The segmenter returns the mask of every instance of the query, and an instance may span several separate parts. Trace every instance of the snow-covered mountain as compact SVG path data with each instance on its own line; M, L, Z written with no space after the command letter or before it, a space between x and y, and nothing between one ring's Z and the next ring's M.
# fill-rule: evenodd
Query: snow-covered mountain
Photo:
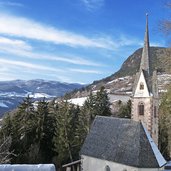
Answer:
M22 80L6 81L1 81L0 84L0 117L6 112L15 108L22 101L24 97L28 96L28 95L36 100L39 99L44 98L51 99L55 97L59 97L64 95L67 92L69 92L75 89L78 89L84 86L84 85L73 83L65 83L54 81L47 81L39 79L35 80L31 80L27 81Z

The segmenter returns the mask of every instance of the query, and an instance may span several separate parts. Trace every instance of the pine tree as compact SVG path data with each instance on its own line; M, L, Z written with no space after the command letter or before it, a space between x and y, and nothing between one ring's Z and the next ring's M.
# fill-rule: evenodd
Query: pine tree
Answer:
M73 160L78 160L79 158L79 153L81 146L79 139L79 120L80 110L79 106L76 106L72 104L70 106L70 113L72 117L71 124L70 122L71 126L72 129L71 130L72 135L70 140L71 142L71 147L72 145L71 151Z
M11 152L10 149L12 141L11 135L12 127L12 120L10 114L8 113L3 119L1 128L0 129L0 162L1 164L10 163L13 156L14 157L15 155L12 150Z
M10 136L12 131L12 120L10 114L9 113L7 114L6 115L3 119L2 126L0 130L3 134L5 136Z
M62 165L63 163L70 162L68 161L72 162L76 156L75 152L76 148L79 144L77 143L76 132L78 117L78 112L79 112L78 108L75 108L74 105L70 104L66 101L64 101L59 104L58 103L58 108L56 114L56 119L55 134L53 139L54 143L54 149L57 154L58 165Z
M80 149L82 145L83 144L86 137L90 129L91 122L89 113L87 113L87 109L88 110L85 105L81 108L78 118L78 124L76 133L77 135L77 139L79 143Z
M87 117L87 121L85 120L85 123L89 123L88 124L89 129L93 121L96 116L96 115L105 116L111 116L110 102L106 91L105 91L104 87L101 87L100 91L95 94L94 96L91 92L88 98L85 102L82 108L82 114L86 116L86 118L83 118L86 119Z
M28 161L28 150L34 138L34 133L33 133L35 114L33 103L32 99L28 96L27 98L23 100L23 101L20 105L18 110L14 114L13 119L12 123L13 121L12 133L11 131L12 141L11 150L14 150L14 153L18 156L12 160L15 162L20 163Z
M171 85L168 89L168 92L163 95L159 108L159 148L164 156L168 159L171 157Z
M88 131L90 127L90 126L92 123L94 119L97 114L97 110L95 106L96 104L96 96L92 94L92 91L83 105L81 112L83 116L85 116L84 120L85 122L85 127L88 123Z
M108 97L107 92L106 92L104 87L101 87L100 91L98 92L97 93L95 103L96 114L102 116L109 116L111 115L110 102Z
M53 143L52 141L54 132L54 128L55 120L54 116L49 110L48 102L44 101L46 100L44 99L38 103L37 111L38 119L39 117L38 122L39 124L37 128L39 129L38 132L39 137L38 140L40 144L40 154L42 157L42 161L40 162L47 163L51 162L53 155Z
M131 100L128 100L126 104L123 104L120 100L119 102L118 106L119 104L119 111L117 113L117 117L124 118L129 118L130 120L131 116Z

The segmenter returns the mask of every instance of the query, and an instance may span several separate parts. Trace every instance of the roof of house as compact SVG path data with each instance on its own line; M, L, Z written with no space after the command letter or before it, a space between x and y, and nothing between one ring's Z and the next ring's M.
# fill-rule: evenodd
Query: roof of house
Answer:
M7 164L3 164L1 165L0 166L0 170L3 171L56 171L55 166L52 164L39 164L35 165L25 164L13 164L15 165Z
M159 151L155 144L148 134L142 123L138 122L128 119L124 119L111 117L107 117L97 116L94 121L91 128L90 133L88 134L80 152L80 154L96 158L102 159L119 163L131 166L142 168L158 168L163 166L166 162Z

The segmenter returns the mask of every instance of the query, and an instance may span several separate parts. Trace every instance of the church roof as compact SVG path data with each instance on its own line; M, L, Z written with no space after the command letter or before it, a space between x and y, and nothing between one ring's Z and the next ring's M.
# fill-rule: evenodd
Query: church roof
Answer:
M144 46L143 48L141 61L140 66L140 70L143 70L146 71L149 75L150 73L149 61L150 55L149 40L148 23L148 14L146 14L146 27L144 41Z
M140 65L140 68L138 74L137 73L136 78L134 84L134 88L132 89L135 89L137 85L139 77L141 73L142 72L143 72L148 88L149 92L152 92L152 83L151 81L152 77L152 73L150 63L150 47L149 38L148 23L148 14L146 14L146 27L144 41L144 45L143 49L142 54ZM133 91L133 95L135 92L136 91Z
M127 119L108 117L97 116L94 121L91 128L90 132L87 137L82 147L80 154L96 158L102 159L119 163L131 166L142 168L157 168L162 167L165 163L164 159L155 145L153 141L149 137L147 132L143 126L142 123Z

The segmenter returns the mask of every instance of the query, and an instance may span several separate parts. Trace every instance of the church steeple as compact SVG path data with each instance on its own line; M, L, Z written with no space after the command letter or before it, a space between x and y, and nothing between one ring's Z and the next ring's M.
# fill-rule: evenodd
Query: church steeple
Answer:
M158 88L157 79L157 73L155 72L152 73L152 71L151 67L149 63L150 59L149 35L148 28L148 14L146 14L146 29L145 33L144 44L141 61L140 65L140 69L136 76L135 83L133 89L134 89L132 98L131 117L133 120L137 121L141 121L145 126L149 132L156 143L157 145L158 143L158 93L157 86Z
M149 44L149 39L148 24L148 14L146 14L146 28L144 40L144 45L142 55L140 66L140 71L143 70L147 72L149 74L150 74L149 63L149 57L150 59L149 55L150 55L149 49L150 51Z

